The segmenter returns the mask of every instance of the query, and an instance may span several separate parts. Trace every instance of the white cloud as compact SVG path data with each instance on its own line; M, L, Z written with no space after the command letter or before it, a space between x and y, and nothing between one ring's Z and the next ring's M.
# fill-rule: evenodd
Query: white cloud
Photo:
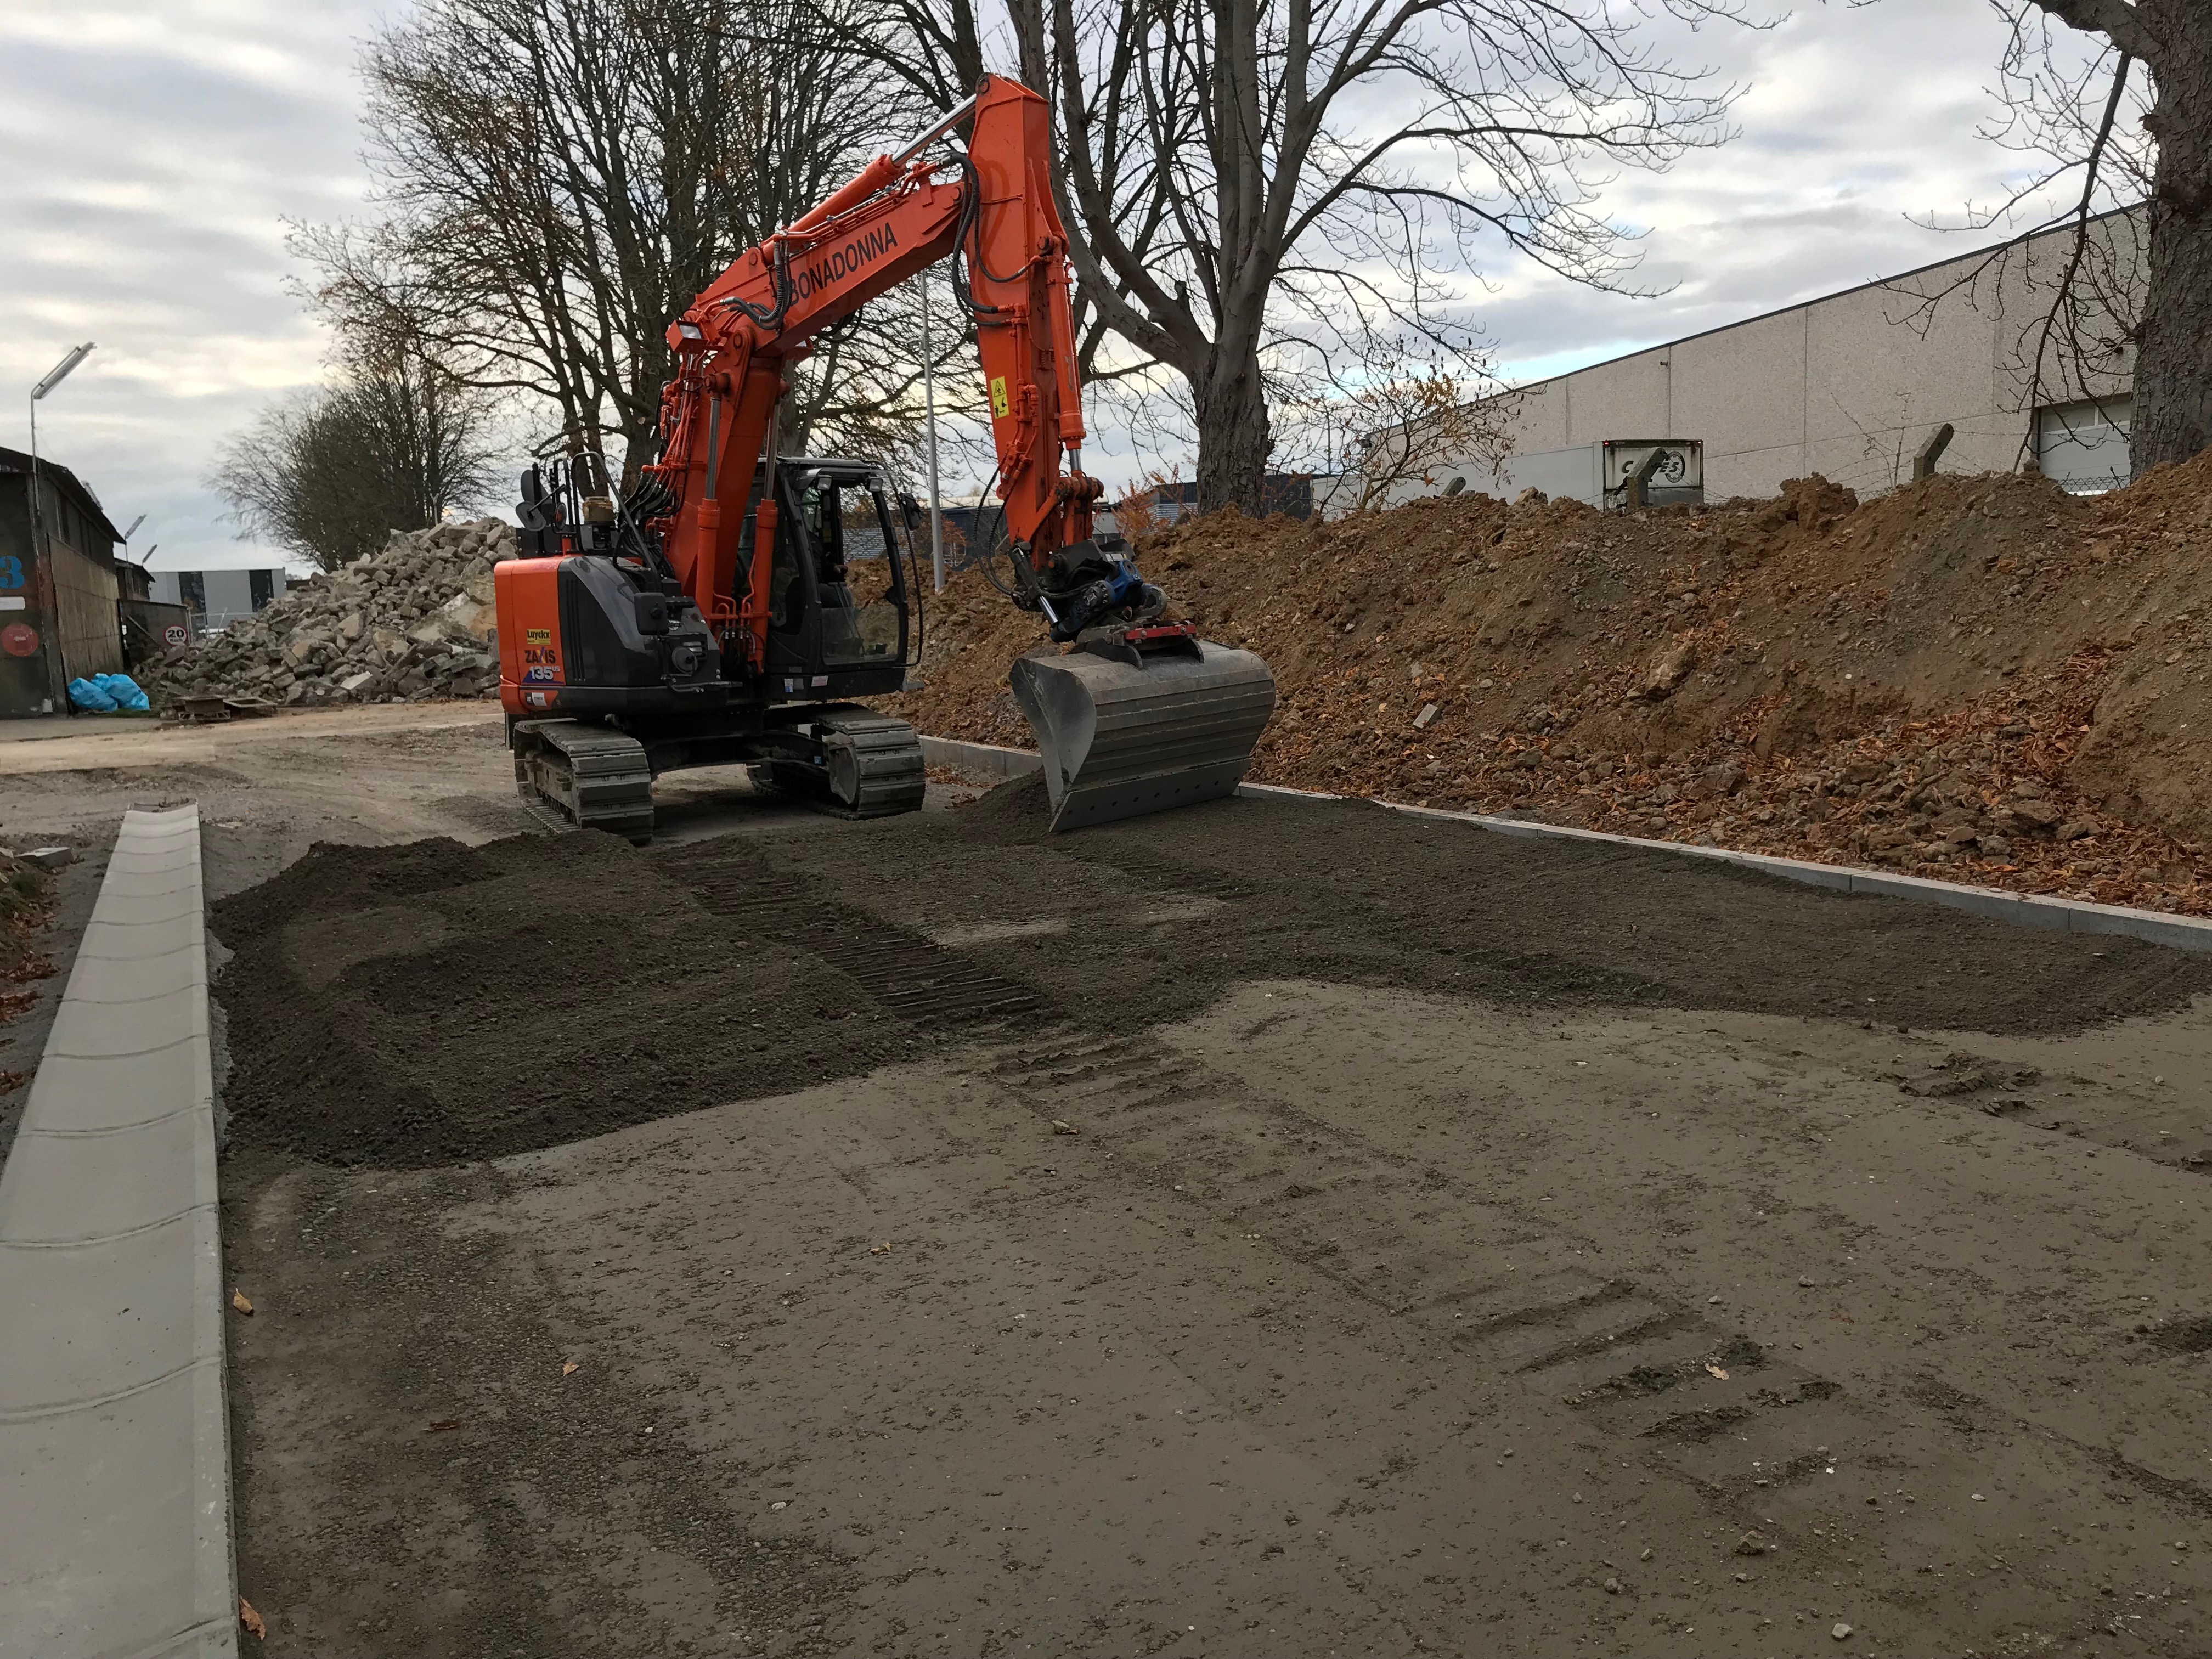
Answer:
M0 442L27 445L27 387L77 340L94 339L100 348L40 409L41 449L86 478L120 525L145 512L137 547L160 544L162 566L274 556L241 544L204 479L223 437L244 426L270 396L315 380L325 342L286 289L285 221L358 215L368 179L357 158L356 52L380 9L350 0L12 0L0 9L0 289L11 297L0 328Z
M40 410L45 448L92 483L119 522L148 513L139 544L160 542L162 564L245 555L204 480L221 444L270 399L316 379L325 340L286 290L285 222L357 216L369 181L359 160L357 50L395 0L8 0L0 8L0 443L25 444L24 390L76 339L96 339L100 349ZM1906 213L1948 213L1994 194L2014 159L1974 138L2001 37L1984 0L1893 0L1864 9L1801 0L1798 14L1767 33L1709 27L1674 44L1750 88L1737 110L1740 140L1656 177L1625 173L1607 191L1607 208L1626 223L1648 227L1642 278L1667 295L1642 300L1592 293L1504 258L1469 300L1512 373L1540 374L1692 332L1963 251L1968 241L1915 228ZM1103 471L1133 466L1127 446L1110 430L1093 439Z

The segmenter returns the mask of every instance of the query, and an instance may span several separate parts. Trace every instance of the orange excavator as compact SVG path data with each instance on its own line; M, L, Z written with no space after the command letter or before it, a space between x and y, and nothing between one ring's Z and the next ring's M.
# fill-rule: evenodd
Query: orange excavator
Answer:
M523 474L520 557L495 568L501 692L520 791L536 809L572 824L649 839L655 775L682 767L745 763L756 784L856 817L915 810L924 793L923 749L914 729L858 702L909 688L921 641L921 598L914 550L918 507L869 462L781 454L777 408L811 337L939 259L973 319L988 391L1012 602L1039 616L1054 647L1013 663L1009 680L1042 751L1051 829L1066 830L1221 796L1232 792L1274 707L1273 677L1259 657L1203 640L1139 574L1127 543L1094 521L1102 485L1085 473L1066 237L1050 193L1049 123L1042 100L1010 80L987 76L974 99L896 155L880 156L828 200L732 262L668 330L678 370L663 393L658 456L624 497L600 457L586 452Z

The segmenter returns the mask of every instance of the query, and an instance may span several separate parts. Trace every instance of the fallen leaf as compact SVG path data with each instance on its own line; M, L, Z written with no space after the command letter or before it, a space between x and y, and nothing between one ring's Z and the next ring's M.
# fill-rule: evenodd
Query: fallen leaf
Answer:
M1729 1371L1717 1364L1708 1362L1705 1368L1709 1374L1719 1380L1729 1380Z
M580 1363L572 1359L565 1362L562 1367L562 1373L564 1377L576 1371L580 1367Z
M251 1316L254 1310L253 1305L242 1291L234 1290L231 1303L233 1308L243 1315Z
M430 1431L439 1431L456 1430L462 1425L463 1419L456 1418L432 1421L428 1425Z
M266 1639L266 1628L264 1620L242 1595L239 1603L239 1619L245 1630L257 1639Z

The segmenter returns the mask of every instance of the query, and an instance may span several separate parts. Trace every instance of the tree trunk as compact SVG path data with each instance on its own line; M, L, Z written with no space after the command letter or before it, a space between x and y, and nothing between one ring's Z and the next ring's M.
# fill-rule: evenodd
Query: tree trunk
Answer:
M1261 516L1263 482L1272 441L1257 351L1231 355L1217 344L1204 375L1193 380L1199 440L1197 467L1197 509L1201 514L1234 503L1249 517Z
M2134 471L2138 476L2158 465L2188 459L2212 445L2212 9L2199 0L2166 0L2151 26L2160 38L2157 104L2148 122L2158 143L2158 161L2149 214L2148 283L2136 368L2131 444Z

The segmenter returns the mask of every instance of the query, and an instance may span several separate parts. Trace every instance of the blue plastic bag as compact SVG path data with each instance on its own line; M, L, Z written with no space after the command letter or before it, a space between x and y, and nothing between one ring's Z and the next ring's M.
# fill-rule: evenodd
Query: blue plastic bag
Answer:
M73 704L82 711L104 713L116 712L118 706L114 697L94 681L80 678L70 681L68 687L68 694Z
M129 712L147 712L151 706L146 694L129 676L118 673L101 673L93 677L94 684L110 696L117 708Z

